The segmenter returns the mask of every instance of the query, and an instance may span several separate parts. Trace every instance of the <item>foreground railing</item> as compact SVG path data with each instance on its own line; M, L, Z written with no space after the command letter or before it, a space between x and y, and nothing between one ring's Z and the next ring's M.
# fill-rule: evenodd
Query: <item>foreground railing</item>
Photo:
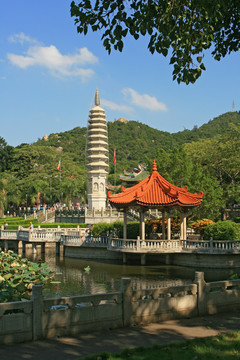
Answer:
M121 289L115 292L90 295L73 296L45 299L42 295L42 285L33 286L31 300L18 302L0 303L0 343L7 343L22 342L55 337L77 335L81 333L89 333L98 330L106 330L110 328L116 328L166 320L193 317L236 310L240 310L240 280L229 280L206 283L202 272L196 272L194 281L190 284L161 287L134 289L134 284L128 279L121 279Z

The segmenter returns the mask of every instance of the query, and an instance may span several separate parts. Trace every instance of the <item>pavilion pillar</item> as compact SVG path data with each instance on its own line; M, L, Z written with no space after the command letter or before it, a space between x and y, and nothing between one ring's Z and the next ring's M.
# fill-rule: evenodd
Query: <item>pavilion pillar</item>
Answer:
M183 240L184 236L184 215L181 211L180 213L180 240Z
M141 208L140 213L140 236L141 240L145 240L145 227L144 216L144 212L143 208Z
M171 240L171 215L168 211L167 216L167 239L170 240Z
M166 231L165 227L166 229L165 224L165 210L163 210L162 213L162 239L165 240L166 238L166 233L165 235Z
M187 240L187 217L185 213L184 215L183 222L184 226L183 224L184 232L183 234L184 240Z
M127 212L125 208L124 213L124 217L123 221L124 219L123 226L123 239L127 239Z

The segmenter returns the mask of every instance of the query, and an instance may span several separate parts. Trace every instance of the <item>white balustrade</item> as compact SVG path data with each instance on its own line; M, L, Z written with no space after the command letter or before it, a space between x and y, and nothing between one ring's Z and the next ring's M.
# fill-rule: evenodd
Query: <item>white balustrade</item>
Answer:
M138 236L138 239L128 239L112 238L110 239L106 236L88 236L89 230L88 228L73 228L65 229L57 228L39 229L40 228L32 230L27 229L11 230L0 230L0 240L12 240L30 242L59 242L67 246L100 247L104 247L115 251L138 252L142 253L147 252L159 253L164 252L192 252L192 251L200 253L240 253L240 241L200 240L173 240L151 239L147 239L141 240Z

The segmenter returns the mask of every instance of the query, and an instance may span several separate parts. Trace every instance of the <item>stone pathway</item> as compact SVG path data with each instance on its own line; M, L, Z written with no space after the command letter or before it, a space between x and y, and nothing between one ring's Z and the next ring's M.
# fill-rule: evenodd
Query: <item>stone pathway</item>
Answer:
M138 346L149 346L174 341L204 337L215 336L219 334L240 329L240 312L235 312L189 319L185 319L175 320L128 328L124 328L105 331L89 334L83 334L76 338L68 337L18 344L4 345L0 345L0 360L75 360L91 354L105 352L103 351L114 352L119 352L126 348L132 348Z

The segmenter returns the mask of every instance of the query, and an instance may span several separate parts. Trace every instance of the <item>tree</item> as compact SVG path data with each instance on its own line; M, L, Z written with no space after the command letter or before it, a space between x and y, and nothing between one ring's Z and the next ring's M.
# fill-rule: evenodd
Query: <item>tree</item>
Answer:
M184 147L188 155L192 157L194 162L202 165L205 171L209 172L214 177L217 179L223 191L223 195L227 207L231 207L235 203L239 203L240 199L240 188L239 184L240 180L240 158L238 153L240 145L240 125L230 124L227 131L223 135L218 135L210 139L203 140L189 144L186 144Z
M101 32L103 45L110 55L112 48L121 52L124 45L123 40L128 34L136 39L144 35L149 38L148 49L152 54L156 52L166 57L170 53L170 64L174 65L173 79L187 84L194 83L205 69L203 61L204 51L211 47L213 58L218 61L227 54L239 50L240 36L240 2L233 0L161 0L114 0L97 0L93 1L87 0L82 0L79 4L71 3L71 16L75 18L78 33L86 35L89 29Z
M2 183L5 195L5 204L4 209L5 207L6 209L9 204L13 204L17 206L21 203L21 195L20 182L18 178L9 172L4 171L6 172L0 174L0 184Z
M0 179L0 217L4 215L4 209L6 208L7 202L6 196L6 192L5 188L6 182L4 179Z
M181 187L187 185L189 188L189 192L193 193L203 191L203 199L202 204L193 210L193 217L198 219L207 218L214 220L220 218L222 209L224 208L225 204L223 197L223 191L216 177L209 173L208 169L203 167L201 163L191 158L187 153L183 146L178 148L175 148L171 151L166 152L165 150L161 149L158 150L156 159L159 173L170 182L175 185Z
M1 137L0 138L0 172L7 170L11 167L12 158L13 154L13 149L15 149L11 146L7 145L6 141Z

